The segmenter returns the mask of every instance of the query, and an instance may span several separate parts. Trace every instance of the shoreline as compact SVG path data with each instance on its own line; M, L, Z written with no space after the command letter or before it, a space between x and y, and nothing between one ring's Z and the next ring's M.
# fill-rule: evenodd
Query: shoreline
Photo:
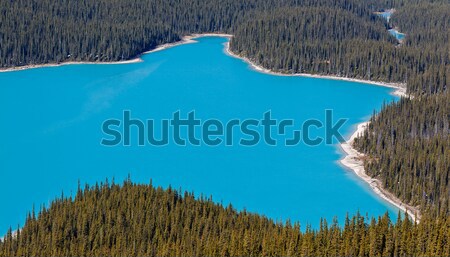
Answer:
M125 64L138 63L143 61L138 57L133 59L121 61L105 62L97 62L73 61L57 63L39 64L32 64L23 66L7 68L0 68L0 73L7 72L11 72L27 70L32 69L42 68L53 67L57 67L69 65L99 65L97 64L112 65Z
M232 52L229 46L229 41L225 45L225 52L232 57L240 59L244 61L248 64L256 71L267 74L278 76L297 76L302 77L323 79L336 80L361 83L373 85L386 87L396 89L390 94L400 97L408 97L408 94L406 92L406 85L402 83L391 83L379 81L366 80L347 77L342 77L334 75L326 75L303 73L291 73L293 74L277 72L265 68L256 64L246 57L243 57Z
M364 155L356 150L353 146L354 139L363 133L370 121L368 121L357 124L356 130L347 141L344 142L339 145L343 151L345 156L339 161L344 167L352 170L357 177L368 184L373 192L379 197L388 203L407 213L412 220L415 221L420 222L421 215L419 209L403 202L390 192L383 188L381 181L366 174L363 161L361 159ZM232 57L241 59L251 66L251 68L259 72L279 76L296 76L312 78L327 79L354 82L387 87L395 89L391 94L400 97L411 97L406 92L406 88L404 84L394 83L390 83L358 79L328 75L319 75L303 73L285 74L286 73L275 72L257 65L246 57L242 57L232 52L229 46L229 41L225 45L225 52Z
M144 61L140 58L144 55L160 51L184 44L195 43L195 39L197 38L213 36L218 37L223 37L231 39L234 35L222 33L206 33L198 34L194 33L189 35L183 36L180 41L163 44L151 50L146 51L140 54L135 58L130 60L106 62L85 62L81 61L79 62L75 61L56 63L29 65L7 68L0 68L0 73L5 72L21 71L23 70L48 67L57 67L67 65L87 64L92 65L110 65L123 64L138 63ZM291 74L272 71L256 64L246 57L239 56L231 51L229 46L229 42L225 42L225 53L232 57L240 59L246 62L256 71L268 74L280 76L297 76L313 78L337 80L367 84L387 87L395 89L391 94L400 97L407 97L405 84L401 83L390 83L379 81L366 80L347 77L342 77L334 75L324 75L304 73L293 73Z
M168 43L160 45L153 49L141 53L136 57L130 60L116 61L105 62L99 61L92 62L84 61L71 61L58 63L38 64L33 64L16 67L4 68L0 68L0 73L4 72L8 72L21 71L31 69L51 67L56 67L68 65L88 64L89 65L112 65L125 64L138 63L143 61L141 57L146 54L161 51L173 47L180 45L192 43L197 42L193 39L198 38L212 36L225 37L230 38L233 36L229 34L215 33L205 33L203 34L192 34L187 36L183 36L181 40L176 42Z
M340 144L341 148L346 156L339 161L343 166L353 171L358 177L369 185L373 192L384 200L398 208L409 215L413 221L420 222L421 216L420 212L417 207L412 206L404 203L394 195L382 187L382 183L379 179L371 177L367 175L364 168L364 164L362 159L365 155L356 150L353 146L354 139L364 133L368 126L370 122L368 121L357 124L357 129L351 136L348 140Z
M365 173L363 161L361 159L364 155L353 148L352 144L355 138L364 132L369 122L357 123L357 129L346 142L341 143L340 146L346 155L340 161L341 164L351 170L362 180L369 184L371 188L379 197L403 211L408 211L409 216L414 220L417 214L417 221L420 221L420 211L415 207L405 204L392 194L383 188L381 183L378 179L370 177ZM405 85L400 83L389 83L378 81L365 80L346 77L327 75L321 75L302 73L296 73L290 74L272 71L256 64L252 62L249 58L240 56L230 51L229 41L225 43L225 53L232 57L240 59L248 64L256 71L263 73L280 76L297 76L311 78L327 79L361 83L386 87L396 89L390 94L400 97L408 97ZM0 72L6 72L17 71L36 68L47 67L55 67L65 65L88 64L124 64L142 62L141 56L147 54L167 49L175 46L197 42L193 39L211 36L231 38L234 35L218 33L205 33L203 34L193 34L185 36L179 41L165 44L159 46L154 49L141 53L135 58L130 60L114 62L66 62L53 64L31 65L4 69L0 69Z

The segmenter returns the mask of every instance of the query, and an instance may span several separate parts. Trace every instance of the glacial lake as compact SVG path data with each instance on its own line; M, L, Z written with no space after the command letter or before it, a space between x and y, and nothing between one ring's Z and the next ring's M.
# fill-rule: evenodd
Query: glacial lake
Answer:
M390 29L388 30L390 34L396 38L396 39L400 41L404 39L406 35L405 34L400 32L395 29Z
M367 120L374 110L379 110L384 102L396 100L390 88L358 83L325 79L271 75L254 71L247 63L224 53L224 45L228 39L216 37L196 38L197 43L186 44L142 56L143 62L127 64L104 65L96 64L67 65L0 73L0 142L0 190L2 210L0 214L0 234L4 234L11 225L15 229L24 222L27 212L49 203L63 192L65 196L75 195L78 183L91 185L113 179L120 184L129 174L134 182L145 183L152 181L153 185L192 191L197 195L211 196L217 202L265 215L276 220L299 221L304 229L307 223L317 228L322 216L330 222L336 215L342 223L347 213L354 214L359 211L370 216L380 215L389 211L393 219L399 210L374 194L368 185L338 163L343 155L336 140L331 144L286 146L282 144L271 146L262 142L252 147L236 145L200 146L170 144L166 146L104 146L99 143L105 136L102 130L102 123L109 118L122 119L124 109L131 111L132 118L161 120L170 118L174 112L179 111L182 118L195 109L195 116L203 120L215 118L225 122L232 119L261 119L264 113L270 110L273 119L293 119L298 128L307 118L324 121L326 108L333 110L333 119L349 118L340 131L348 138L358 123ZM312 134L319 135L324 129L313 129Z
M399 41L403 41L406 35L406 34L399 32L397 29L393 28L392 29L388 29L388 32L393 36ZM386 10L386 11L378 13L378 15L382 17L387 20L388 24L390 20L393 13L393 10Z
M393 10L386 10L384 11L379 13L380 16L384 18L389 22L391 17L393 13Z

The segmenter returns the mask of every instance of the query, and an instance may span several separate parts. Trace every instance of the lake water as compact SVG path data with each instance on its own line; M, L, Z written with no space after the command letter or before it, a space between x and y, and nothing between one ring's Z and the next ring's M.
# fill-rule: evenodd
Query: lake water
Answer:
M406 35L405 34L400 32L395 29L390 29L388 30L390 34L394 36L396 39L400 41L404 39Z
M384 18L389 22L391 17L393 13L393 10L387 10L383 12L380 12L379 15Z
M387 31L399 41L401 41L405 38L406 34L402 33L395 29L390 29ZM386 22L389 22L394 11L392 10L386 10L386 11L378 13L378 15L382 17L388 21Z
M0 214L0 233L4 233L11 226L15 228L24 222L27 212L49 202L62 192L66 195L74 195L78 182L91 184L113 178L120 183L130 174L133 181L147 183L152 179L153 185L178 188L213 197L216 202L231 203L239 210L246 209L279 220L289 219L317 227L321 216L330 220L335 216L343 220L347 212L352 214L358 211L369 216L382 214L387 211L396 216L398 210L378 197L350 171L340 166L338 162L343 156L336 141L331 145L308 146L304 144L289 147L284 145L272 146L262 143L252 147L238 146L178 146L171 144L162 147L146 146L125 146L107 147L99 144L104 135L101 129L102 122L110 118L122 119L123 110L131 110L133 118L160 120L170 118L178 109L184 119L189 111L196 110L196 118L206 119L215 118L225 121L232 119L262 118L263 113L270 110L275 119L294 119L297 126L309 118L324 120L325 109L333 109L335 118L349 118L341 130L348 137L357 123L367 120L375 109L380 109L383 102L395 100L391 89L372 85L333 80L269 75L254 71L243 61L224 54L225 38L207 37L198 39L198 43L183 45L142 56L144 62L129 64L105 65L69 65L0 73L0 117L2 121L0 137L0 190L2 210ZM318 129L313 134L322 132Z

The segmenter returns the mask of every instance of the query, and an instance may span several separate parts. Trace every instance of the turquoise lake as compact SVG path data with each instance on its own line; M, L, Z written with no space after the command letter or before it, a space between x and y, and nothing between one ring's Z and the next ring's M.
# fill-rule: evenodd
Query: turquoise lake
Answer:
M390 34L394 36L396 39L400 41L404 39L406 35L405 34L400 32L395 29L390 29L388 30Z
M393 13L392 10L386 10L388 11L381 12L379 15L384 18L389 22L390 19Z
M400 41L404 39L406 35L407 34L402 33L395 29L389 29L388 32L398 40ZM387 20L387 22L389 22L391 17L393 13L393 11L391 10L387 10L389 11L386 11L379 13L379 17L380 16Z
M293 119L298 127L307 119L324 120L326 109L333 109L334 119L349 118L340 131L347 137L352 133L357 123L367 120L374 111L380 109L384 101L397 100L391 95L392 89L360 83L323 79L269 75L252 70L246 62L227 55L224 51L225 38L206 37L197 39L197 43L182 45L142 56L143 62L128 64L104 65L68 65L0 73L0 116L2 123L0 130L0 190L2 210L0 214L0 234L4 234L11 225L14 229L24 222L27 212L44 204L48 206L51 200L60 195L74 195L79 181L82 185L114 179L120 184L129 174L134 182L147 183L152 180L152 185L179 188L212 197L216 202L231 203L239 210L245 209L279 220L301 221L303 229L307 223L317 227L322 216L330 221L337 215L342 223L347 213L353 214L359 211L370 216L384 214L387 210L394 218L398 210L375 195L366 184L338 163L343 155L336 141L332 144L286 146L282 145L270 146L262 142L254 147L238 146L179 146L172 144L160 147L150 146L102 146L100 142L104 135L101 129L103 122L110 118L122 119L123 110L130 110L133 118L158 120L170 118L178 109L184 119L190 111L195 110L197 118L204 120L214 118L224 121L249 118L260 119L266 111L271 110L273 119ZM312 133L320 134L322 130L318 129Z

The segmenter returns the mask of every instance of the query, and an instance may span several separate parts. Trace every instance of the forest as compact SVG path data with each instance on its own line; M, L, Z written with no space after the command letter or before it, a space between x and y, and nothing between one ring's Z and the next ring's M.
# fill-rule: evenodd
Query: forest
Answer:
M386 103L380 112L373 114L369 128L355 143L355 147L365 155L364 162L368 174L381 180L385 188L404 201L419 208L423 215L419 224L403 218L394 223L386 216L370 220L361 215L350 217L342 228L333 221L329 226L324 220L320 229L301 232L298 224L281 224L260 216L213 204L209 199L196 199L191 195L134 184L97 186L80 190L75 199L65 198L56 199L48 208L41 208L39 215L30 214L23 229L15 235L11 231L0 245L0 255L279 255L321 255L400 256L423 255L449 256L450 168L450 99L448 87L450 79L450 2L445 0L221 0L9 0L0 2L0 68L72 61L106 62L131 59L164 43L174 42L191 33L219 32L233 34L230 44L231 51L269 69L287 74L298 73L323 74L394 83L407 87L408 96L395 103ZM386 32L390 28L398 28L407 35L401 43ZM389 22L374 13L392 8L396 9Z
M23 65L49 63L57 63L67 61L118 61L132 58L147 50L151 50L160 44L178 41L182 36L193 33L212 32L227 32L232 33L236 27L255 16L259 10L271 10L282 6L287 7L298 5L325 7L344 6L348 1L340 0L331 2L325 0L315 1L309 0L305 1L291 0L282 1L272 0L252 0L244 1L222 0L149 0L145 1L137 0L83 0L79 1L69 0L13 0L0 2L0 67L14 67ZM360 0L347 7L353 11L366 15L370 15L367 8L373 0L365 1Z
M450 205L450 187L449 183L450 169L450 94L448 87L450 80L450 64L449 60L450 48L448 41L450 34L450 3L419 1L400 8L392 17L391 22L400 27L407 35L403 44L400 48L407 48L416 49L422 56L422 60L427 63L423 65L418 62L411 65L411 70L423 70L423 74L419 73L409 77L407 86L413 98L403 99L397 103L386 104L380 113L374 113L369 130L354 144L358 149L367 155L365 167L369 174L382 180L386 189L392 192L402 200L425 209L433 210L435 215L449 215Z
M0 2L0 68L14 67L26 65L78 61L117 61L130 59L161 44L177 41L187 34L210 32L230 33L234 35L231 45L231 50L267 68L288 73L304 72L308 73L329 74L390 82L406 83L410 92L435 93L444 91L449 79L449 52L448 39L450 18L448 14L450 10L448 1L389 0L385 1L369 0L338 0L334 1L290 0L252 0L246 1L220 0L149 0L145 1L135 0L84 0L80 1L68 0L55 1L47 0L15 0ZM399 27L408 35L401 45L385 31L391 27ZM389 24L373 12L388 8L397 8Z
M378 218L368 218L360 214L346 218L344 226L339 226L336 219L330 222L321 219L320 229L314 230L307 225L301 229L301 224L288 221L284 223L274 221L259 215L243 211L238 212L231 205L226 207L216 203L211 198L201 197L195 198L193 194L170 189L155 188L150 184L135 184L128 180L121 185L105 183L91 187L79 188L77 194L72 198L63 196L53 201L49 208L41 207L37 218L33 212L29 214L24 227L15 233L9 231L4 241L0 243L0 256L450 256L450 217L430 218L426 214L418 224L400 216L394 221L386 214Z
M380 178L383 183L383 187L394 193L403 201L413 206L419 206L422 210L426 209L433 210L435 215L448 215L450 208L449 174L450 170L450 140L449 133L450 93L423 97L418 97L412 100L405 98L396 103L384 106L383 110L372 117L369 127L362 136L355 141L356 147L366 154L365 168L370 176Z
M258 65L283 73L300 73L323 74L404 84L410 97L402 99L399 103L387 103L380 113L374 113L369 130L355 143L355 147L366 155L365 167L369 175L380 179L383 183L384 187L405 202L422 210L433 210L434 215L449 215L450 205L450 187L449 183L450 167L450 101L448 88L450 76L450 1L399 1L391 5L396 9L388 24L371 16L359 16L347 8L305 7L280 9L267 12L239 27L231 43L232 51L249 58ZM399 28L407 35L404 42L399 42L385 33L386 28Z

